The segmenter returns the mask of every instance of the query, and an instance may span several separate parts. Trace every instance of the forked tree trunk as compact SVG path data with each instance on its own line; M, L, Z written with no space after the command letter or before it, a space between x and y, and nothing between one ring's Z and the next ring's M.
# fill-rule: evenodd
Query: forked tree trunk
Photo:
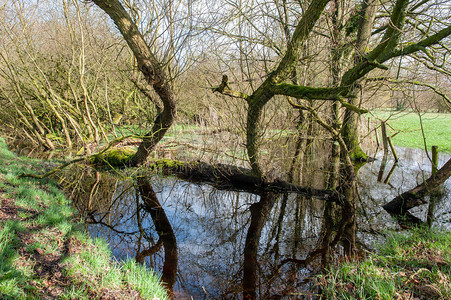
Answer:
M251 167L256 175L263 177L265 172L261 166L260 147L262 137L260 129L263 109L267 102L275 95L271 88L275 85L284 82L292 73L299 59L302 49L302 45L307 39L317 21L321 15L329 0L319 0L310 4L308 8L299 22L288 45L287 51L277 67L248 99L248 108L246 132L246 136L247 142L246 147Z

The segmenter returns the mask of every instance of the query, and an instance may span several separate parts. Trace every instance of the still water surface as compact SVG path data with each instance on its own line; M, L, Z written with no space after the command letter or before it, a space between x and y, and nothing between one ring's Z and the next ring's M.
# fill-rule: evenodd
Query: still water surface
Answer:
M103 237L109 244L116 259L138 258L165 276L175 276L174 298L212 299L241 299L242 282L246 242L252 237L248 230L252 222L250 210L253 204L261 202L261 196L242 192L218 190L206 184L197 184L170 177L150 176L141 180L141 185L135 181L88 169L83 172L70 172L67 179L67 192L71 197L77 210L86 221L86 227L92 237ZM324 214L327 204L323 201L295 194L283 195L271 195L274 203L267 214L261 212L262 228L257 250L257 295L261 298L285 296L296 299L315 291L314 284L308 277L320 268L315 263L301 267L286 262L290 259L304 259L306 255L318 246L324 236L336 226L336 221L325 219ZM431 167L426 155L422 150L398 148L399 162L392 172L393 162L389 156L384 170L381 171L382 152L376 156L377 160L362 167L358 174L360 195L357 224L357 239L362 248L371 248L383 239L382 231L387 228L399 229L398 224L380 207L401 192L413 187L429 176ZM433 225L451 230L451 180L447 180L442 190L441 196L434 213L436 220ZM424 220L427 208L421 207L411 210L418 217ZM143 182L149 186L151 196L145 196L140 188ZM442 154L439 163L440 167L451 156ZM328 213L328 218L335 216L332 209L332 214Z

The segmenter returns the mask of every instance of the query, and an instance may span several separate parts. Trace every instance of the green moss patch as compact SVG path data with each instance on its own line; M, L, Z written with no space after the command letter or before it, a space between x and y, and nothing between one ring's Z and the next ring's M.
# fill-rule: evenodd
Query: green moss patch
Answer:
M126 147L122 148L116 148L110 149L100 154L94 155L91 160L92 164L97 164L115 166L124 166L128 165L131 160L136 152L134 149Z

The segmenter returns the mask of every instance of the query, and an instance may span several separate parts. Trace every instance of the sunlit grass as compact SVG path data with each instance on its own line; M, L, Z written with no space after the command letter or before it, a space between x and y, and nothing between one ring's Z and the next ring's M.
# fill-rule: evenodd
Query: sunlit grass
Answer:
M22 231L21 226L18 221L8 221L0 225L0 296L8 294L10 299L20 299L24 298L25 294L24 290L20 288L20 286L26 284L28 279L23 270L18 270L14 267L14 263L18 258L18 253L14 250L17 246L17 238L16 236L18 231Z
M382 120L388 120L388 134L391 135L400 132L393 137L393 143L398 146L425 149L423 134L426 141L426 147L430 150L431 146L435 145L439 147L439 152L444 152L451 153L451 114L441 113L423 113L419 114L412 112L377 111L373 112L375 117Z
M67 269L67 273L71 278L75 278L76 282L88 285L96 285L90 288L102 288L107 287L117 288L121 287L122 282L121 281L122 277L119 264L111 262L111 254L106 243L101 240L97 239L93 241L89 239L85 239L82 245L82 249L79 255L68 257L64 262L71 266L71 267ZM100 282L95 280L95 279L99 277L101 278Z
M125 263L123 267L124 277L126 281L130 283L133 288L140 292L143 297L153 298L155 296L164 294L164 289L161 284L158 283L154 274L149 272L149 270L143 265L141 265L130 259Z
M63 291L58 297L62 299L96 299L101 297L103 289L119 293L133 289L141 292L140 296L145 299L152 299L154 295L162 299L167 299L166 293L160 284L158 278L151 271L139 266L132 267L130 262L120 263L112 259L110 250L104 241L90 239L86 233L80 231L80 226L72 221L73 212L67 199L52 181L17 177L24 172L37 172L42 171L42 165L40 161L16 156L7 150L4 142L0 137L0 204L5 203L15 210L14 217L19 219L14 220L0 221L0 299L41 299L43 295L43 289L48 287L48 282L44 276L40 276L36 273L35 264L39 263L38 258L47 255L52 259L60 257L62 272L71 285L59 287ZM65 246L73 243L74 248L71 253L65 254Z
M362 261L345 262L329 269L326 274L318 277L318 281L325 299L411 299L415 297L425 297L429 299L451 299L451 232L442 232L426 229L415 229L409 232L399 233L389 233L385 242L378 247L379 251L368 255L366 259Z

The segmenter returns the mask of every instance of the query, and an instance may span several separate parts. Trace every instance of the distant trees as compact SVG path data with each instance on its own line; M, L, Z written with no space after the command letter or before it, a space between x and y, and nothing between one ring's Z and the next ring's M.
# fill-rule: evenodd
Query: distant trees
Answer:
M2 106L0 113L4 133L14 135L20 140L49 149L73 148L84 149L88 153L91 146L99 143L101 139L109 141L116 134L114 128L123 115L127 115L129 119L133 119L134 110L144 103L134 97L133 87L119 69L125 69L127 65L128 55L122 51L123 44L110 33L108 23L97 13L88 7L80 6L78 1L65 1L56 2L5 1L3 8L3 16L0 20L1 37L0 62L0 94ZM51 9L43 9L47 3Z

